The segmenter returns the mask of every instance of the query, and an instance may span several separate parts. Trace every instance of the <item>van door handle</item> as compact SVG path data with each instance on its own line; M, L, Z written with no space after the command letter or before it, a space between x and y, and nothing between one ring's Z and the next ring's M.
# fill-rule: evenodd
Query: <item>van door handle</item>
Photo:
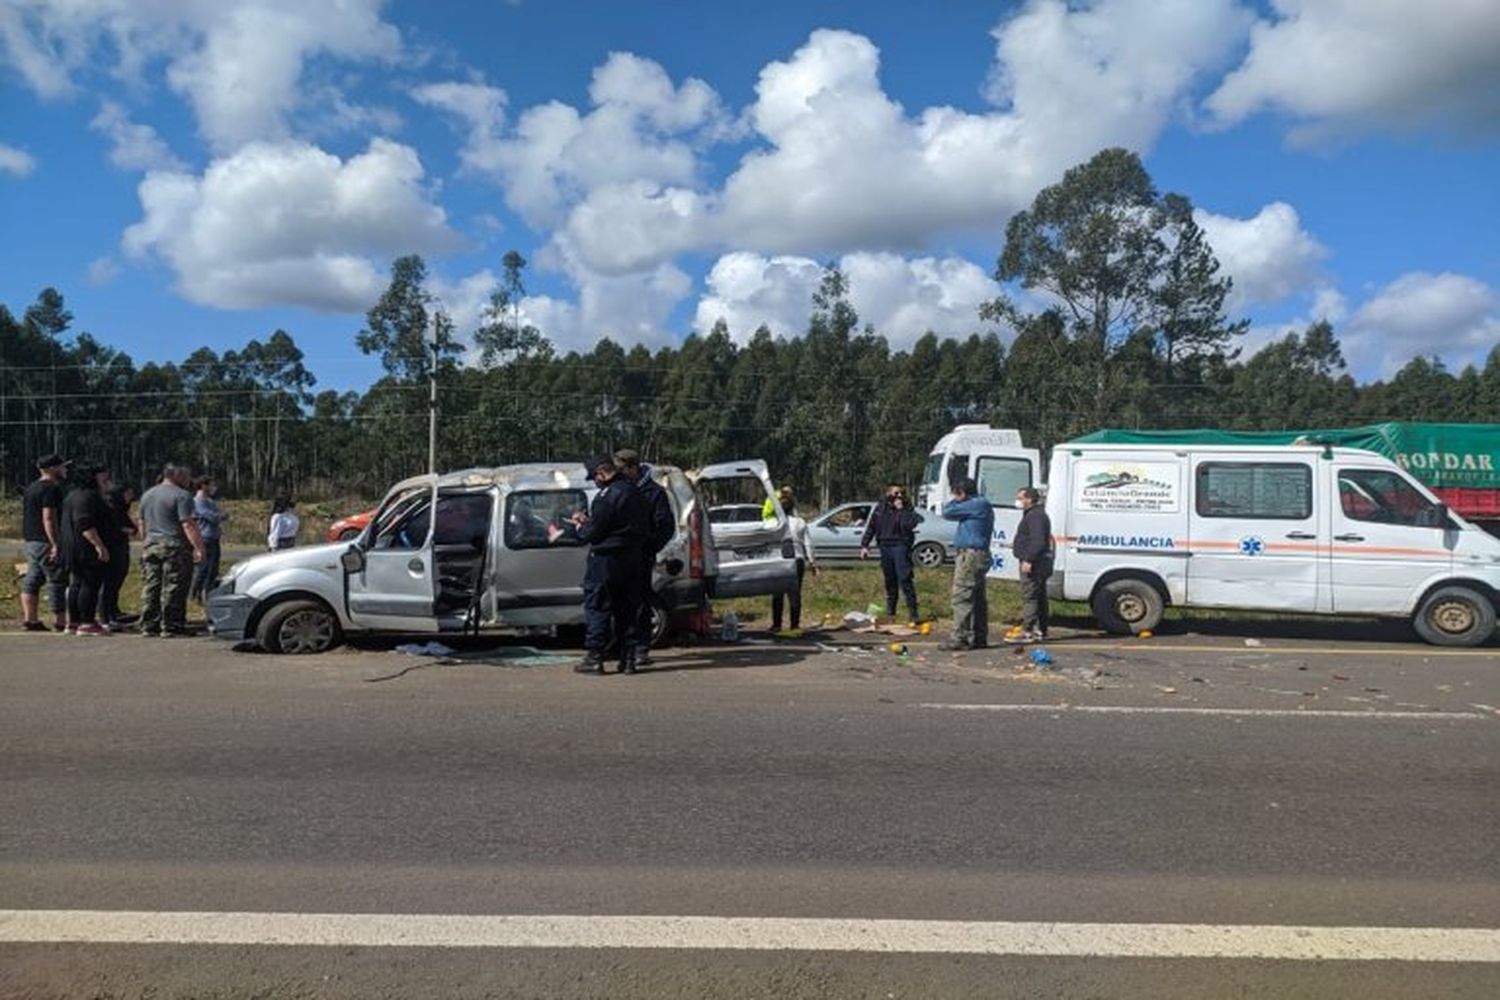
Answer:
M1285 538L1296 540L1316 540L1316 534L1306 532L1294 531L1286 534Z
M1335 536L1335 541L1348 542L1361 542L1365 540L1365 536L1358 534L1349 533Z
M423 561L419 558L413 558L408 563L408 569L414 573L419 573L423 572L425 567Z

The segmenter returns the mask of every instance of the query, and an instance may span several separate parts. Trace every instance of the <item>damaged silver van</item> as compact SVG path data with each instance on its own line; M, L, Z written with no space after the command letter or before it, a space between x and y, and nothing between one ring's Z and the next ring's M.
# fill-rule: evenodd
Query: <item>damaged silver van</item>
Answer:
M252 639L270 653L318 653L338 645L348 633L460 633L509 628L581 625L585 548L568 534L549 542L549 526L563 526L574 511L587 509L597 489L581 464L525 464L410 478L391 488L365 530L353 540L268 553L234 564L207 599L210 632L228 640ZM702 610L709 598L785 593L795 585L795 562L786 517L774 495L765 463L756 460L712 466L691 474L669 466L653 466L653 476L668 492L678 530L657 558L653 578L654 641L663 640L674 617ZM759 505L769 500L773 515L749 524L711 524L716 507L752 501Z

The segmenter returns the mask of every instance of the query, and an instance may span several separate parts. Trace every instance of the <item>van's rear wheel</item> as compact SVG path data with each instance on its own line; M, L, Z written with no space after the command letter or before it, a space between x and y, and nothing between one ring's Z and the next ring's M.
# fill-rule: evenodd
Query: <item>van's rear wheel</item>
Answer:
M664 604L659 598L653 595L649 600L649 605L651 616L649 639L649 646L654 648L665 645L671 630L671 616Z
M320 653L337 646L342 640L341 630L336 617L324 604L310 600L289 600L274 606L263 616L256 630L256 639L259 646L267 652L298 655Z
M1496 610L1494 604L1483 594L1464 586L1448 586L1437 589L1424 600L1413 619L1414 629L1422 639L1431 644L1446 646L1477 646L1488 640L1496 628Z
M1131 634L1156 629L1164 615L1165 603L1159 591L1149 582L1136 578L1124 578L1111 581L1098 588L1091 602L1093 612L1097 620L1106 631L1117 634Z

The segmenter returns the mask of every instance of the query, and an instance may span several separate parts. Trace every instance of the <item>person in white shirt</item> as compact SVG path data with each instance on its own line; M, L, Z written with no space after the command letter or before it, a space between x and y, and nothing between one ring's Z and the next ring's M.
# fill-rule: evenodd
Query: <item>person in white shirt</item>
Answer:
M790 628L793 632L800 630L801 610L801 590L805 572L809 568L816 576L818 571L814 544L811 539L806 521L795 513L795 504L790 497L784 497L783 503L788 519L790 535L793 543L796 559L796 586L788 595L774 594L772 600L772 632L782 632L784 598L789 597L790 609Z
M272 550L291 548L296 544L296 538L301 523L294 510L294 501L283 495L276 498L273 503L267 539L268 548Z

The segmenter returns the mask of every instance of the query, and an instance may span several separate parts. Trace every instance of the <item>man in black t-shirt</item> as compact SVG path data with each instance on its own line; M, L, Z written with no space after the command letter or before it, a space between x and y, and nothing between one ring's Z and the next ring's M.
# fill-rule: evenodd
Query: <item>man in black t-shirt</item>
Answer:
M25 491L23 498L23 537L28 569L22 583L20 596L24 629L31 631L47 631L47 627L39 620L39 593L44 578L47 584L49 605L54 617L54 628L61 632L65 627L66 592L68 576L60 558L58 548L61 526L60 512L63 495L62 484L68 464L59 455L51 454L38 460L39 477Z

